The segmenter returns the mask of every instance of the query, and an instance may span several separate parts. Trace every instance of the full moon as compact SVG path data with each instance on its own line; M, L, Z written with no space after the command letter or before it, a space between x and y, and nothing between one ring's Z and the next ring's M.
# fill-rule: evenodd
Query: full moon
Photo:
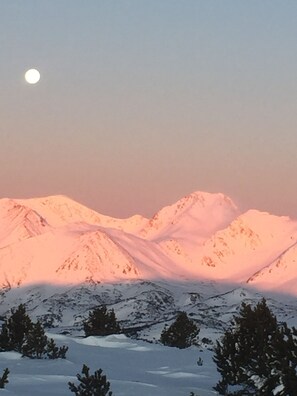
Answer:
M36 84L40 79L40 72L38 70L34 69L29 69L25 74L25 80L30 84Z

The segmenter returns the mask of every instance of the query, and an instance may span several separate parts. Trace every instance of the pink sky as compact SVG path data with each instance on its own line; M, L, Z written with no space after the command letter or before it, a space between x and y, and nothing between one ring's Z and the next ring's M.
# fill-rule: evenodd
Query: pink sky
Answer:
M25 5L20 2L7 2L1 6L0 33L2 44L0 116L1 122L0 172L2 197L28 197L65 194L105 214L122 217L137 213L149 216L162 207L193 191L222 192L230 196L242 209L253 208L296 217L297 188L296 181L297 157L295 151L297 144L296 124L297 88L296 76L297 60L297 27L293 17L297 10L297 4L272 2L236 3L227 1L220 5L216 2L188 1L186 5L177 1L151 2L124 1L120 3L113 1L100 3L90 0L88 6L66 0L58 2L45 1L40 3L28 0ZM36 86L30 86L24 82L23 73L30 67L39 68L42 78Z

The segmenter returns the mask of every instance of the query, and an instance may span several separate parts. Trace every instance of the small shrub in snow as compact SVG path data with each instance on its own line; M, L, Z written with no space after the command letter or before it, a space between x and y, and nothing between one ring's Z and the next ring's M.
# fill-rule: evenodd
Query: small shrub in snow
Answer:
M210 345L212 344L212 340L206 337L203 337L201 340L202 345L203 344Z
M47 343L47 351L46 349L47 357L50 359L56 359L63 356L60 356L60 352L59 354L61 348L57 347L53 339L51 338ZM65 357L66 356L62 357L65 358Z
M57 359L59 358L64 359L66 358L66 354L69 348L64 345L61 347L57 347L53 339L52 338L47 342L46 353L48 358L51 359Z
M110 390L110 384L107 380L105 375L102 374L102 370L100 369L96 371L91 376L89 373L89 368L84 363L82 370L82 375L77 374L77 378L80 383L77 387L74 383L68 382L68 385L71 392L75 393L76 396L112 396L112 392Z
M167 328L167 326L165 326L161 334L161 338L160 339L161 343L167 346L176 347L181 349L186 348L192 345L197 343L197 337L200 331L196 324L193 320L189 319L185 312L180 312L177 316L176 320Z
M9 382L8 379L9 369L7 368L5 369L4 369L2 377L0 377L0 387L1 389L5 388L5 385Z

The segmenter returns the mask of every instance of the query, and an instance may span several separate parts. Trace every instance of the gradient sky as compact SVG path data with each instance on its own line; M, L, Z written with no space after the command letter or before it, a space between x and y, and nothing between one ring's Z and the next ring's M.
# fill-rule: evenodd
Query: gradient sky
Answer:
M104 214L123 217L138 213L149 216L162 207L193 191L223 192L228 195L243 209L252 208L297 217L297 1L251 0L203 0L1 0L0 5L0 135L0 196L20 198L58 194L64 194ZM24 81L24 72L32 66L40 70L41 81L33 87Z

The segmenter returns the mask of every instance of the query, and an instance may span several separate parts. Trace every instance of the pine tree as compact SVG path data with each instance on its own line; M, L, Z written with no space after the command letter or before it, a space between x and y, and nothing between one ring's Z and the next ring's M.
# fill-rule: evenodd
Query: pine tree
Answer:
M290 329L285 322L279 327L269 343L268 352L268 359L273 375L269 382L271 390L281 384L283 388L283 393L273 393L276 395L283 395L290 396L296 394L297 384L297 332L295 328Z
M95 371L93 375L89 375L89 368L84 363L82 370L82 375L77 374L77 378L80 383L77 387L74 383L68 382L68 385L71 392L75 393L76 396L112 396L112 392L110 390L110 384L107 380L105 375L102 375L102 369Z
M68 346L67 348L64 344L62 347L59 347L58 358L64 359L66 358L66 354L68 350Z
M48 340L43 327L39 321L34 324L26 313L25 307L22 303L16 310L12 310L12 315L3 323L0 338L0 351L6 351L13 350L22 353L23 356L40 359L47 357L51 359L61 358L65 358L68 347L64 346L60 347L56 347L53 340L48 341Z
M10 339L8 332L7 325L6 323L3 323L1 327L0 340L0 351L7 351L12 349Z
M1 389L5 388L5 385L9 382L8 379L9 369L7 368L5 369L4 369L2 377L0 377L0 387Z
M297 345L295 329L291 330L285 325L279 326L275 317L268 308L265 298L253 308L249 305L243 303L240 309L239 316L234 318L233 327L226 331L221 341L217 341L213 359L222 378L214 388L220 395L235 395L296 396L297 376L296 372L297 360Z
M32 324L32 327L26 335L25 338L24 343L22 346L22 352L23 356L27 356L27 357L40 359L44 356L46 352L46 348L48 341L47 337L45 333L44 329L39 321L36 322L38 323Z
M181 349L186 348L196 343L198 334L200 330L199 329L193 320L189 319L185 312L180 312L177 316L176 320L169 327L165 326L161 334L160 340L162 344L169 346L176 347Z
M59 358L64 359L66 358L66 354L68 350L68 347L64 346L60 347L57 347L57 346L52 338L49 340L47 340L46 351L45 349L46 354L49 359L57 359Z
M113 309L108 311L105 305L94 309L93 311L89 312L89 317L84 323L84 330L86 336L101 336L120 333L121 329L118 323Z
M47 357L50 359L55 359L59 358L59 349L56 345L53 339L51 338L47 343L47 349L46 347Z
M25 305L21 303L16 310L11 310L11 316L6 320L2 326L2 331L0 337L0 350L13 350L21 352L22 346L26 335L32 327L32 323L29 317L26 312Z

